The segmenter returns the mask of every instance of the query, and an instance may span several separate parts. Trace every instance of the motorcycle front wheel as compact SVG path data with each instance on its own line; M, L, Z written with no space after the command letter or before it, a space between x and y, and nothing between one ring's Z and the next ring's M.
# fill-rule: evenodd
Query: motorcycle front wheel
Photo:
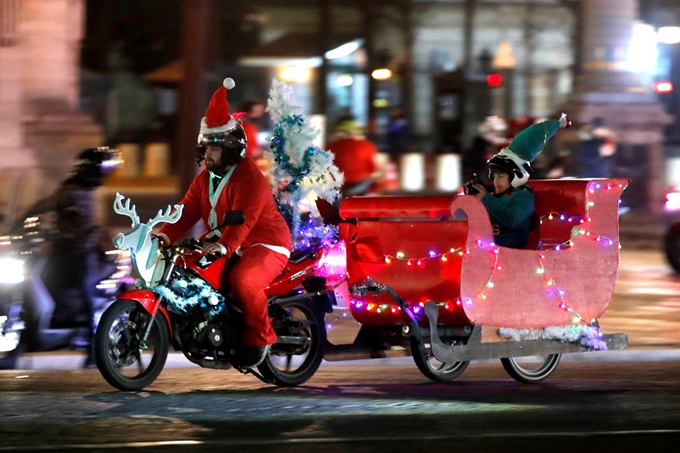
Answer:
M125 391L135 391L140 390L153 383L161 372L166 361L169 348L169 340L168 325L161 312L154 318L137 303L130 300L117 300L103 314L99 322L95 336L95 345L94 349L97 367L107 382L117 389ZM147 339L145 347L141 347L141 337L151 320L153 322L151 331Z
M270 315L272 319L272 324L279 341L271 347L270 353L258 369L265 379L280 387L292 387L300 385L310 379L319 367L323 359L327 337L324 322L323 313L316 303L310 299L299 299L270 307Z

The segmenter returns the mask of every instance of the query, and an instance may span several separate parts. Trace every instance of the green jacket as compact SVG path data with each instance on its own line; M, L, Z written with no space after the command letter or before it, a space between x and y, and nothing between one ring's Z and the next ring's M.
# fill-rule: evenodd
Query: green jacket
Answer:
M490 193L483 196L481 200L489 214L491 223L493 227L495 243L500 246L520 249L525 247L528 241L535 201L532 189L527 184L517 189L510 189L503 193L499 194Z

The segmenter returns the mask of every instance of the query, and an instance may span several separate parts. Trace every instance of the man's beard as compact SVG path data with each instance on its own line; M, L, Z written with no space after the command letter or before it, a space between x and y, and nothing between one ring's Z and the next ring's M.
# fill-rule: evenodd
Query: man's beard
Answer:
M221 159L216 161L209 159L205 158L205 163L206 169L214 173L221 174L223 170L223 166L221 162Z

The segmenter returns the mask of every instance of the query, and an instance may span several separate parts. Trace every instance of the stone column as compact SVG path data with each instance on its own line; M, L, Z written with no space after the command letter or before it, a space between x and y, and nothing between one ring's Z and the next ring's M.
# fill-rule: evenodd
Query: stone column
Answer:
M83 148L102 145L102 128L88 116L79 112L80 58L81 41L83 37L85 8L83 0L22 0L24 10L22 15L19 44L23 57L23 98L22 103L25 144L34 150L38 164L45 173L48 181L59 181L67 175L74 157Z
M23 58L20 47L18 46L20 22L22 10L22 0L0 0L0 141L0 167L27 167L35 164L31 151L24 149L23 136L23 129L21 120L22 114L23 87L22 80L23 68L22 64Z
M577 68L574 90L560 110L567 112L575 124L589 122L595 118L604 118L606 126L614 131L618 138L618 150L614 160L621 163L620 170L615 176L630 176L634 179L624 196L631 195L631 199L638 200L638 207L656 211L662 209L663 181L663 161L662 157L663 127L671 122L671 118L656 100L644 78L629 71L626 66L626 56L638 10L638 0L581 0L582 26L580 40L581 65ZM565 146L575 150L578 134L577 127L565 131L558 140ZM647 167L647 172L636 174L636 169Z
M22 0L0 0L0 230L5 231L32 199L26 199L25 194L31 191L21 189L30 186L32 181L41 178L33 169L36 163L33 152L25 146L22 119L23 83L23 55L19 45L22 8Z
M31 104L28 109L35 109L41 112L46 110L45 102L58 104L50 108L76 110L78 106L80 63L80 42L83 38L84 20L84 3L80 0L24 0L25 6L24 20L22 26L22 42L25 57L24 68L24 83L27 101Z

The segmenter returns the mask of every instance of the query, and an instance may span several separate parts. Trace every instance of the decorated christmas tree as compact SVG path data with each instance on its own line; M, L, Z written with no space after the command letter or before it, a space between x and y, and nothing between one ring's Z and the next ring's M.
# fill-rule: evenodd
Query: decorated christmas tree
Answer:
M274 193L279 209L286 220L291 231L294 251L333 243L337 238L337 228L332 225L325 225L316 205L318 197L333 205L340 195L339 191L344 179L342 174L333 163L334 155L330 152L315 146L313 142L319 135L319 131L305 120L301 108L296 105L291 86L274 79L266 109L275 125L270 147L274 162L273 174L274 180Z

